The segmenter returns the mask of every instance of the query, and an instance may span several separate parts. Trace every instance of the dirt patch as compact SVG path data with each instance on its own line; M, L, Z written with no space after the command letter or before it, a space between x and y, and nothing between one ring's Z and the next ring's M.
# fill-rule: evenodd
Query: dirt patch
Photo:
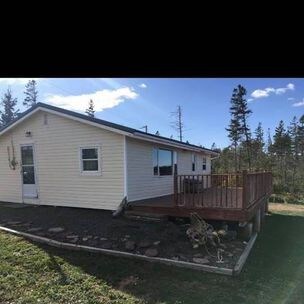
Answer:
M88 209L42 206L35 206L27 208L9 208L0 206L0 225L21 231L26 232L64 242L122 251L143 255L150 255L176 260L189 262L200 261L204 261L204 265L208 265L229 268L233 267L243 251L247 244L240 240L221 240L221 248L222 260L220 263L217 254L217 249L209 245L206 249L203 245L198 248L193 248L186 234L189 224L183 220L174 221L152 222L144 222L122 217L117 218L113 218L110 211Z
M269 211L278 212L286 211L287 212L303 212L304 214L304 207L303 205L299 205L282 203L269 203Z

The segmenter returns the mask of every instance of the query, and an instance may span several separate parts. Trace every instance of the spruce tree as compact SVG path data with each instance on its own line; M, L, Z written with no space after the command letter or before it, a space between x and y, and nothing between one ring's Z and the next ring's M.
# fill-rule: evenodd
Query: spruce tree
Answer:
M229 127L225 129L229 132L228 136L232 142L234 147L235 155L235 164L237 161L237 147L240 142L242 142L243 137L245 137L245 141L243 145L247 152L247 156L249 169L251 169L251 151L250 153L251 145L251 136L250 129L248 123L248 115L253 112L248 108L247 102L245 98L246 94L246 89L242 86L238 84L238 88L234 88L232 96L230 101L231 103L230 109L231 119ZM235 165L235 169L238 167Z
M24 93L26 97L25 98L23 102L23 106L24 105L27 107L31 107L37 103L38 97L38 92L36 88L36 82L35 80L31 80L26 84Z
M241 133L245 138L245 145L247 153L249 171L251 168L251 134L248 122L248 118L249 116L252 112L248 107L248 105L245 97L247 93L246 89L242 86L238 85L237 89L235 89L236 95L235 94L236 101L238 105L238 111L237 115L239 116L241 124Z
M299 120L298 133L298 139L299 149L299 153L303 161L304 161L304 129L304 115L302 115Z
M254 167L257 169L261 169L263 167L264 163L263 159L264 155L264 148L265 144L264 139L264 134L261 122L259 122L258 126L255 130L255 137L253 141L251 143L251 149L254 150L250 152L254 152L253 157L255 161Z
M287 174L287 161L286 163L287 157L291 151L291 141L290 136L287 131L286 131L284 126L284 122L281 120L279 123L278 127L275 129L274 140L272 147L274 153L278 162L279 167L278 174L281 180L281 187L286 188Z
M8 88L6 92L1 99L1 105L3 108L2 112L1 110L0 113L0 125L1 127L5 126L15 119L18 116L19 110L15 110L17 103L17 98L13 98L11 90Z
M88 116L93 117L95 117L94 103L92 99L90 99L88 108L87 108L85 112Z
M290 151L291 153L289 162L292 170L291 187L291 192L294 193L295 191L295 182L297 174L298 163L299 157L299 131L298 133L299 126L297 120L298 119L294 116L288 128L288 132L290 139Z

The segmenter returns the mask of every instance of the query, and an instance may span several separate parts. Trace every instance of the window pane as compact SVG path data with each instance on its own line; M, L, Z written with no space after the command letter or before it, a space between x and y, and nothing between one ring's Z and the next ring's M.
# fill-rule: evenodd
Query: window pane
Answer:
M153 162L153 169L154 175L158 175L158 164L157 151L158 153L157 149L154 149L154 147L152 152L153 156L152 154Z
M21 151L22 163L24 165L33 165L33 147L31 146L23 146L25 147L21 147Z
M97 148L93 148L91 149L82 149L82 159L97 159L98 157L98 150Z
M83 171L98 171L98 160L84 160L83 163Z
M34 170L34 166L24 166L26 167L22 167L23 175L23 184L35 184L35 177Z
M206 158L203 158L203 162L202 167L203 170L206 170Z
M159 149L158 154L159 173L159 175L172 175L172 151Z

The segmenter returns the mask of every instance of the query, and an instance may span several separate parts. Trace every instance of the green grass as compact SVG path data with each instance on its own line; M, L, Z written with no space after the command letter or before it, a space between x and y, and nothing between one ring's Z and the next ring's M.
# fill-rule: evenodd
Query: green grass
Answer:
M145 262L80 252L72 252L50 247L38 245L6 233L0 232L0 303L134 303L223 303L227 304L244 303L304 303L304 214L301 210L286 214L283 207L279 211L275 211L268 217L242 272L238 277L229 277Z

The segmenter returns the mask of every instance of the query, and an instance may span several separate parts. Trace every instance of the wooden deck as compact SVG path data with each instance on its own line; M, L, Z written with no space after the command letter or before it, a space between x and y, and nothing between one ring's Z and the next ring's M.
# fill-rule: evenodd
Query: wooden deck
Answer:
M147 214L154 214L187 217L193 212L197 213L203 218L208 219L238 221L249 221L267 200L272 191L272 177L270 172L250 173L243 172L243 174L209 175L183 175L175 176L174 181L174 194L170 195L129 202L130 209L137 212L141 212Z

